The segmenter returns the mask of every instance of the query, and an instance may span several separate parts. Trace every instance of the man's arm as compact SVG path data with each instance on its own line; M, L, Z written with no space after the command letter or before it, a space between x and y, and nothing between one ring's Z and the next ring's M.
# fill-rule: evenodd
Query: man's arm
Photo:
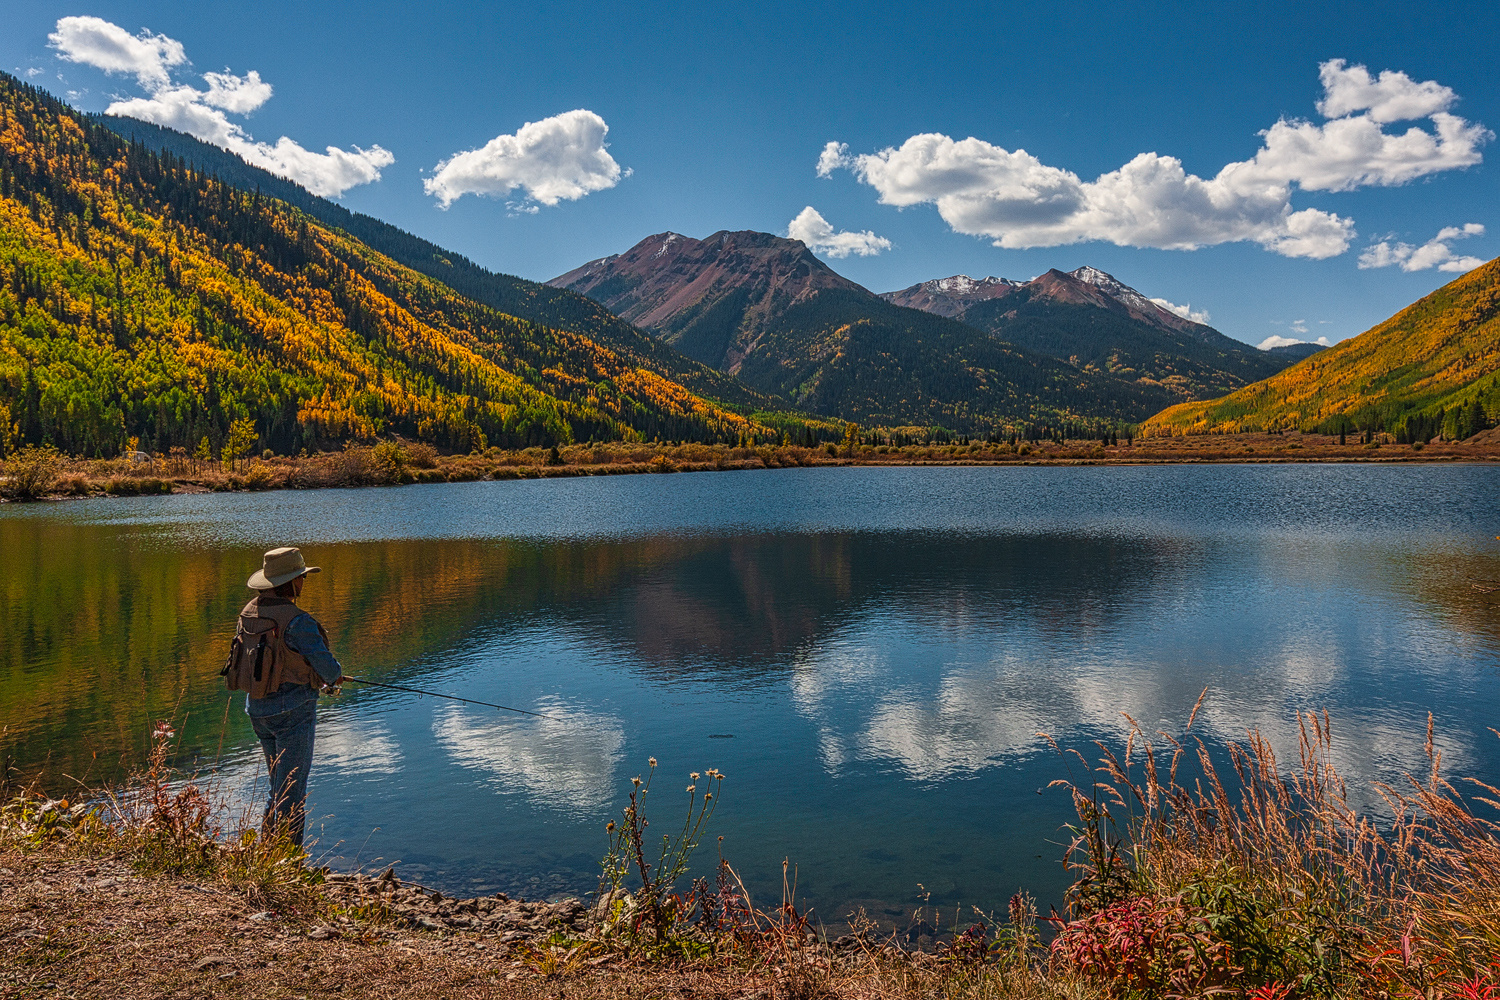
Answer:
M343 677L341 666L329 649L314 619L305 612L290 621L284 638L288 648L301 655L309 662L325 685L333 686Z

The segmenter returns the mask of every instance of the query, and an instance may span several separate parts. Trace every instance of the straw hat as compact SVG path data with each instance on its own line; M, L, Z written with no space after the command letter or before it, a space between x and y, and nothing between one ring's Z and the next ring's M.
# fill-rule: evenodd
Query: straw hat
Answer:
M320 566L307 566L299 549L295 547L278 547L264 553L262 569L253 574L247 581L247 587L256 590L270 590L305 574L320 572Z

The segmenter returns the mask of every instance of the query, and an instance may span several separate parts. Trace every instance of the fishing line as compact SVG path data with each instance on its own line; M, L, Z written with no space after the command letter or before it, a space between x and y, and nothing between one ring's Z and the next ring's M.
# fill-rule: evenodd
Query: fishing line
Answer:
M555 721L568 721L558 717L497 704L404 686L378 682L351 675L345 675L344 680L357 682L366 685L439 698L512 712Z

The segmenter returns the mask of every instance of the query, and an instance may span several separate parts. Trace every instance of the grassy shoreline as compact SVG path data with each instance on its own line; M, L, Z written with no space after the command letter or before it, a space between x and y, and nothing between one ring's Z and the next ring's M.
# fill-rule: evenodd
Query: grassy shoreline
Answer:
M1065 861L1074 878L1064 913L1044 917L1018 892L1005 916L953 926L932 952L914 951L854 913L852 934L823 938L786 886L779 904L756 908L728 862L720 860L716 880L663 877L691 853L723 782L713 770L688 789L686 833L655 856L644 807L655 760L610 831L599 895L593 899L524 902L497 895L460 901L400 880L395 872L332 874L276 839L218 825L210 794L167 768L172 731L159 725L149 771L81 806L24 793L0 808L0 988L6 996L499 997L739 996L759 1000L970 1000L1144 1000L1165 997L1494 1000L1500 983L1500 787L1445 777L1429 719L1426 774L1374 788L1389 808L1384 819L1354 809L1335 765L1333 725L1326 714L1299 714L1297 762L1283 764L1260 732L1219 746L1191 734L1202 698L1180 734L1133 728L1123 745L1094 744L1091 758L1050 741L1078 815Z
M228 464L176 455L91 460L31 454L44 468L25 467L25 452L0 466L0 484L13 499L61 499L91 496L125 496L339 487L388 486L428 483L808 467L881 466L1037 466L1299 463L1414 463L1500 461L1500 431L1497 427L1463 441L1436 441L1426 444L1340 443L1338 437L1309 434L1252 434L1146 438L1107 446L1095 441L1010 443L976 441L969 444L735 447L726 445L619 443L443 455L426 446L392 442L296 457L268 455ZM34 477L24 488L19 485L28 472Z

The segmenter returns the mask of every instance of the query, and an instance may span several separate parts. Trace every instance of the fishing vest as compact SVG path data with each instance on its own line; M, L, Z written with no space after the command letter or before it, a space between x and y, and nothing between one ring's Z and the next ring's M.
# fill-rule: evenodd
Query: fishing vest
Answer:
M244 690L253 699L269 697L287 682L319 687L323 684L307 659L286 645L285 634L290 623L304 612L292 601L271 596L258 596L250 601L241 612L227 662L221 673L230 691ZM326 633L320 624L315 623L326 644Z

